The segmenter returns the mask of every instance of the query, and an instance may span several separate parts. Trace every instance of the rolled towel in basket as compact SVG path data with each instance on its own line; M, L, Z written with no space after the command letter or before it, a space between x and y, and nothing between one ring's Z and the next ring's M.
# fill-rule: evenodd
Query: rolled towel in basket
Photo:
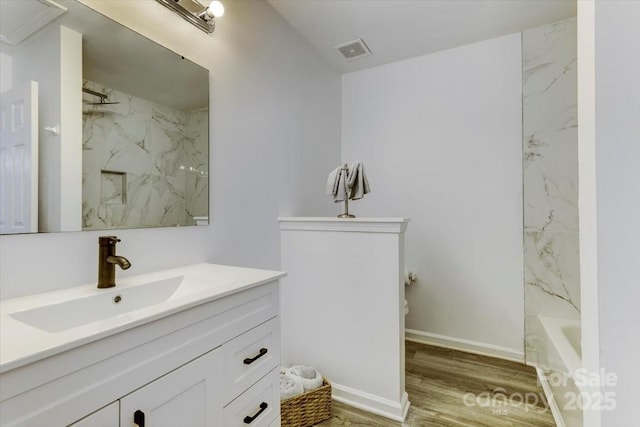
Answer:
M304 389L301 383L292 378L287 375L285 371L281 369L280 374L280 399L283 400L291 398L299 395L303 393Z
M323 382L322 375L312 367L297 365L292 367L285 370L287 376L300 383L303 387L305 392L313 390L318 388L322 386Z

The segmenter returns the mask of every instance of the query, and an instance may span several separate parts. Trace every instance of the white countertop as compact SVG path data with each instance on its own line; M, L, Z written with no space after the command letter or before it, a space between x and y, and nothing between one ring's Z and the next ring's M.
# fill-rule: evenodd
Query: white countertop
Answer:
M0 374L8 371L79 346L132 328L216 299L284 277L285 273L281 272L203 263L179 268L121 278L116 281L117 286L109 289L98 289L95 283L87 285L3 301L0 301ZM105 319L96 321L59 332L48 332L15 319L12 314L40 307L102 294L116 294L146 283L159 281L182 276L194 281L197 285L190 288L196 291L183 292L179 289L166 301Z

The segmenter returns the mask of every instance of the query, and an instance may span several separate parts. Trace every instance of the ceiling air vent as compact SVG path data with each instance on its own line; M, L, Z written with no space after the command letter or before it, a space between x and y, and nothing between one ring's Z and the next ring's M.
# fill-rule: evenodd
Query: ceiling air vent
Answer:
M345 59L350 60L365 56L372 54L371 53L364 41L362 39L358 39L353 41L348 42L335 47L343 56Z

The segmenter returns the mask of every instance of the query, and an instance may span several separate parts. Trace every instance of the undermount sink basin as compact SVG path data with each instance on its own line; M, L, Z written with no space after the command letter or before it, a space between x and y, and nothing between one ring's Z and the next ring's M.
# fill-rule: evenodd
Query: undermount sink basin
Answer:
M102 290L97 294L34 308L8 314L12 318L45 331L54 333L68 330L86 324L106 319L165 302L172 298L182 285L186 284L184 275L170 278L121 289L116 287L106 290Z

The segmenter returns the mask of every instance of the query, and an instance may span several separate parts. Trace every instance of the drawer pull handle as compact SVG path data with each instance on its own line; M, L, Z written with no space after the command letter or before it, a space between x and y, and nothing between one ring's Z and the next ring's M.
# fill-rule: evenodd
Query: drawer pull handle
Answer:
M256 361L258 359L266 354L267 354L268 350L266 348L262 348L259 350L259 354L252 358L245 358L243 362L244 364L249 365Z
M251 416L246 416L243 420L245 424L249 424L253 422L258 416L267 409L268 405L265 401L260 404L260 409L255 415Z
M145 416L144 412L140 410L136 410L134 413L134 424L138 427L145 427Z

